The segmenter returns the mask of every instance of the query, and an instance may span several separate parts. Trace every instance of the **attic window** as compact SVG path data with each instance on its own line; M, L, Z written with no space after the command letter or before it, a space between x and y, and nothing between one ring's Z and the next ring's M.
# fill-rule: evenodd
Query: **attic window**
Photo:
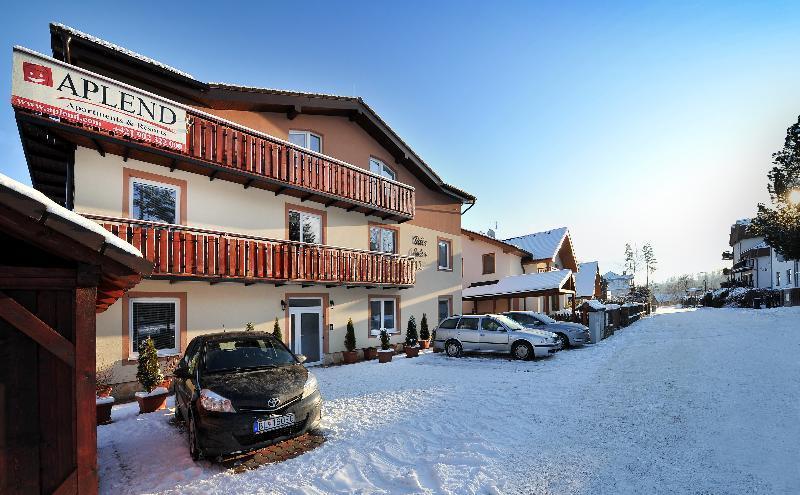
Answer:
M290 130L289 133L289 141L292 143L315 152L322 153L322 137L310 131Z
M370 171L374 173L393 180L396 180L396 175L394 171L383 162L377 158L371 157L370 160Z
M483 274L494 274L496 269L495 264L495 253L488 253L482 255L482 260Z

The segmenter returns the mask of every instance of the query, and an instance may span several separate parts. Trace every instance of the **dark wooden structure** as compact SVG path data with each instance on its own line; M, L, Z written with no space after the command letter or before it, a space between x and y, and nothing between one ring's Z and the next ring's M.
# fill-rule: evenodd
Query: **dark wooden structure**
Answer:
M151 264L118 242L111 242L103 233L34 191L0 175L0 494L95 494L98 489L96 457L95 392L95 314L104 310L152 269Z

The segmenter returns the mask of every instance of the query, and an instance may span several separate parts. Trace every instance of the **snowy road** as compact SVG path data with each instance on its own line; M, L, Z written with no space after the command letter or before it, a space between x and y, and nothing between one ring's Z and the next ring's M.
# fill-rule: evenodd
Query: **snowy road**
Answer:
M137 418L135 405L123 405L114 411L115 424L98 428L101 493L582 493L800 493L800 307L771 310L708 309L660 314L635 324L598 345L565 352L534 362L518 362L496 357L448 358L438 353L410 359L396 357L392 364L365 363L316 370L326 402L323 426L328 442L314 451L286 462L235 475L209 463L193 464L189 458L184 439L160 412Z

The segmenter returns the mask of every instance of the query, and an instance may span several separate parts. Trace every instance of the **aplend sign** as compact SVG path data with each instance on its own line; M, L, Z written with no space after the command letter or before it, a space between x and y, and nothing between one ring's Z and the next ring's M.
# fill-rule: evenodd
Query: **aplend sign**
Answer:
M100 128L120 136L183 152L187 151L186 136L186 113L183 108L167 100L110 79L16 46L13 54L12 105L82 125Z

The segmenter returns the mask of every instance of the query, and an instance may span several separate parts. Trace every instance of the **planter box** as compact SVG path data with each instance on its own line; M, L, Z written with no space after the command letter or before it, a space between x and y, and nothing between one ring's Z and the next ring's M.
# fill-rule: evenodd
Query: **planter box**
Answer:
M420 346L406 346L404 349L407 358L411 358L416 357L419 355Z
M376 359L378 356L378 352L376 348L364 348L363 351L364 356L364 360L369 360Z
M111 412L113 405L115 401L113 397L107 396L103 397L96 397L96 425L106 424L111 422Z
M387 363L392 361L393 352L392 350L384 351L377 351L379 363Z
M352 364L358 361L358 355L356 351L355 350L353 351L347 351L343 352L343 360L345 364Z
M430 346L430 340L419 340L419 342L418 342L421 349L428 349Z
M158 387L149 393L143 392L137 392L135 395L137 401L139 405L139 413L142 414L164 409L166 408L166 399L170 393L164 387Z

